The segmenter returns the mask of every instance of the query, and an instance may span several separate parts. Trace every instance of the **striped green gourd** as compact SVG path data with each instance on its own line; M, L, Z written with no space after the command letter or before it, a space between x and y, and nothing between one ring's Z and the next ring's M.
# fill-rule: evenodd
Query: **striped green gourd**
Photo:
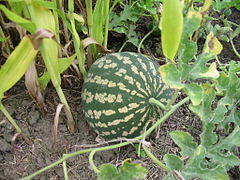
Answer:
M123 52L121 53L112 53L98 59L91 67L83 85L82 94L82 104L84 115L89 123L100 136L106 139L111 139L123 137L128 138L133 138L141 134L148 124L149 126L155 119L159 117L161 113L161 109L149 103L149 99L152 97L161 101L164 105L170 97L172 91L162 81L158 70L159 66L149 58L141 54L128 52Z

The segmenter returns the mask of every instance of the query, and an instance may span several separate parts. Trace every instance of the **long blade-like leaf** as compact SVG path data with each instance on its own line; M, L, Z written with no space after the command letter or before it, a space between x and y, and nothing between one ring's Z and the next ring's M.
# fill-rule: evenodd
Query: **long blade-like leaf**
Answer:
M16 23L30 32L33 33L36 31L36 26L30 21L26 19L25 19L18 15L8 9L3 5L0 5L0 10L2 10L7 17L7 18Z
M14 51L11 54L8 58L5 64L1 67L0 72L0 98L1 100L4 96L4 92L10 89L24 74L35 57L38 51L39 50L34 49L34 47L30 38L31 37L25 36L21 41Z

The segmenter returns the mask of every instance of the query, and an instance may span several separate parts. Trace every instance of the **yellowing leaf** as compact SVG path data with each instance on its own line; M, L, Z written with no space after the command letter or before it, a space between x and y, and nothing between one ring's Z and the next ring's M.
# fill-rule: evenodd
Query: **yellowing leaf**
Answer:
M221 52L223 48L222 45L214 35L211 31L209 35L208 35L205 43L203 52L206 53L210 53L214 55L217 55L221 53L219 52Z
M4 92L10 89L24 74L35 57L38 51L39 50L35 50L31 40L28 36L25 36L21 41L17 47L15 49L10 55L4 65L1 67L0 72L0 84L1 82L0 89L0 98L1 100L4 96Z
M167 58L174 62L174 58L178 50L178 49L180 42L183 29L183 23L182 6L179 0L164 0L163 3L163 7L161 23L159 27L161 26L161 38L163 53Z
M204 73L200 73L200 75L204 77L209 78L217 79L219 76L219 71L215 68L217 68L216 63L212 63L208 69L208 71Z
M200 11L202 13L204 13L208 11L212 3L212 0L205 0L204 3L204 4Z
M184 86L185 85L181 83L181 75L180 73L174 64L169 64L171 63L160 66L159 71L161 75L163 82L170 86L171 88L178 89L182 89Z

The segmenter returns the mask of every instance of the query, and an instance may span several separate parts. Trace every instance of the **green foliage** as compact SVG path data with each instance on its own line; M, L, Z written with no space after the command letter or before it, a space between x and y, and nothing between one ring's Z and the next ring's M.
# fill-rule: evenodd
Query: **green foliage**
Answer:
M181 170L183 168L184 164L184 162L177 156L173 154L166 154L163 159L166 164L166 166L170 168L172 170Z
M126 37L126 41L131 43L135 46L138 47L141 39L140 34L136 32L137 25L137 21L141 18L139 17L148 16L152 16L153 20L153 26L157 26L154 24L158 23L157 7L156 9L155 4L159 5L159 1L155 0L141 0L139 1L132 1L132 3L128 4L124 4L124 8L120 13L120 14L115 13L114 11L110 12L109 25L109 31L111 31L116 32L120 34L124 34Z
M240 2L235 0L215 0L215 3L214 1L213 6L214 10L219 11L221 11L223 9L234 7L240 10Z
M25 19L17 14L16 14L8 9L3 5L0 5L0 10L2 10L7 17L12 21L18 24L30 32L33 33L36 31L36 25L30 21L26 19Z
M191 100L189 107L191 111L199 117L202 125L202 132L200 135L200 142L196 143L190 134L182 131L175 131L170 133L173 140L181 149L180 153L182 158L189 157L179 172L185 179L198 178L205 180L219 179L226 180L230 179L227 171L233 167L240 165L240 159L234 150L239 147L239 119L239 113L237 109L239 105L240 89L240 77L235 73L239 72L239 64L234 61L229 62L228 67L220 65L213 61L222 50L222 46L213 32L210 32L206 39L204 47L201 53L197 53L197 43L191 39L194 32L198 30L202 17L198 12L190 9L184 20L184 28L177 60L177 64L167 64L161 67L160 70L164 82L173 88L182 89ZM171 173L164 179L177 179ZM172 164L165 160L167 166L172 168ZM224 130L224 134L218 132ZM194 84L193 80L199 82Z
M138 35L135 30L136 30L136 23L139 17L142 15L143 11L137 7L133 5L125 5L125 7L123 11L118 16L116 13L112 12L110 13L109 26L109 31L113 31L121 34L121 33L126 35L128 41L137 47L139 44L139 39Z
M11 54L8 58L5 64L1 67L0 72L0 79L1 83L0 90L0 99L3 99L4 95L4 91L5 92L15 85L18 80L23 76L29 66L35 58L38 51L39 50L34 49L34 47L30 38L31 37L24 37L16 48Z
M137 163L134 163L129 160L125 160L120 167L117 168L117 167L111 164L105 164L100 167L100 171L98 174L98 180L130 180L143 178L146 176L147 172L146 168L144 168L141 164Z
M162 16L160 24L161 34L161 40L163 52L164 56L171 60L173 63L176 53L177 53L181 38L183 27L183 17L182 6L179 0L164 0L163 3L163 7Z

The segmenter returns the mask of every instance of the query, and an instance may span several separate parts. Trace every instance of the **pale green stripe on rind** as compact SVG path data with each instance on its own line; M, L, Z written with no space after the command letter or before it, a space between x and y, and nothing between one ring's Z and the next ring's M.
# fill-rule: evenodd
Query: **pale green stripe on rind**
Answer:
M92 66L83 86L82 99L83 110L86 117L90 124L94 129L97 132L102 136L106 138L129 137L133 137L139 135L142 130L144 129L146 122L153 118L157 118L157 113L159 116L160 110L149 104L148 100L152 97L166 101L169 97L169 90L161 81L160 75L158 72L158 65L153 62L148 58L140 54L124 52L125 53L116 53L107 55L97 60Z

